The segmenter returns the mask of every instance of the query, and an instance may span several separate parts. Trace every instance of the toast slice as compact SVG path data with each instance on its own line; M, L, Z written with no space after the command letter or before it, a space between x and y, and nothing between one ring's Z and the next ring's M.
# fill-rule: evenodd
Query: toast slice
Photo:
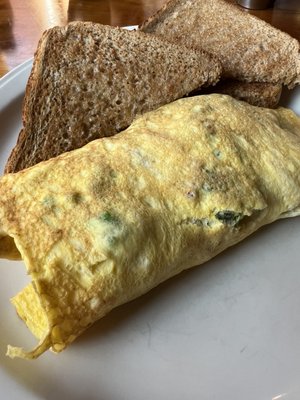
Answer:
M216 86L207 88L199 91L198 94L208 94L215 93L226 94L231 96L239 100L245 101L250 104L256 106L268 108L276 108L279 102L282 90L282 84L277 84L254 82L250 83L231 80L223 80L218 82Z
M201 48L217 56L222 62L224 78L248 82L256 82L281 83L291 87L300 82L300 67L299 42L288 35L256 17L223 0L170 0L165 6L143 23L140 27L142 31L162 36L164 39L180 43L188 47Z
M31 73L26 90L23 108L23 129L5 167L5 173L15 172L68 151L81 147L91 141L100 137L113 135L129 126L136 116L179 98L204 85L211 85L217 82L221 73L221 66L217 59L203 51L200 52L167 42L153 35L91 23L76 22L63 27L55 27L45 32L39 43Z

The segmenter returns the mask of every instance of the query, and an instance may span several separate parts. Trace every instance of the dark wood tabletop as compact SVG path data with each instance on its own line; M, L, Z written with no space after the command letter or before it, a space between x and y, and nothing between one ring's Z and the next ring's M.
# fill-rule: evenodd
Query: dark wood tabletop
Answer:
M24 61L33 56L38 41L43 31L48 28L57 25L64 25L70 21L79 20L91 21L118 26L136 25L152 14L164 4L166 0L39 0L0 0L0 77ZM276 0L273 8L259 11L249 11L292 36L300 40L300 0Z

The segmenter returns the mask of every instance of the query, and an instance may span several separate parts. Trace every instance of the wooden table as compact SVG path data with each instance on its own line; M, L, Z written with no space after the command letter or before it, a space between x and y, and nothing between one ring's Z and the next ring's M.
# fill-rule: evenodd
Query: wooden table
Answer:
M19 64L33 56L39 38L44 30L55 25L65 25L68 21L81 20L92 21L117 26L134 25L140 23L163 5L166 0L0 0L0 77ZM300 40L300 0L277 0L273 9L251 12Z

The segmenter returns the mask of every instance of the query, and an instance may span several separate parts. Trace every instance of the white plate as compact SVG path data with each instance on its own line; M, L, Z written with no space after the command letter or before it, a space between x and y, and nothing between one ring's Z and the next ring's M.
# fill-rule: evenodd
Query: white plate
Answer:
M117 309L92 327L64 352L57 355L48 352L36 361L12 360L5 356L6 344L31 346L35 341L19 319L8 299L19 291L28 281L23 263L0 260L0 377L1 399L56 399L151 400L155 399L248 400L270 399L300 400L300 281L299 254L300 218L280 221L261 230L243 242L204 265L185 272L160 286L141 298ZM31 65L30 59L0 80L0 164L1 171L16 140L21 124L21 104ZM284 94L282 102L300 113L300 88Z

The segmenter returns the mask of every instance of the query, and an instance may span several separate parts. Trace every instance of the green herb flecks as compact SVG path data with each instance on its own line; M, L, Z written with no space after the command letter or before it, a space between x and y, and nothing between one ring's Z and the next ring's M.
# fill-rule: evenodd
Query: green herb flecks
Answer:
M220 160L222 158L222 154L220 150L218 149L214 149L213 152L214 156L218 159Z
M209 184L206 182L204 182L202 186L202 190L206 192L210 192L213 191L213 187Z
M215 215L216 218L224 224L230 226L236 226L241 219L242 219L243 215L242 213L228 210L224 210L217 212Z
M119 240L119 238L115 236L108 236L107 238L107 242L109 245L110 246L114 246L118 244Z
M118 226L121 224L119 218L117 216L112 213L108 211L104 211L99 217L100 221L102 221L113 225Z
M109 173L109 176L113 179L117 178L117 174L112 168Z

